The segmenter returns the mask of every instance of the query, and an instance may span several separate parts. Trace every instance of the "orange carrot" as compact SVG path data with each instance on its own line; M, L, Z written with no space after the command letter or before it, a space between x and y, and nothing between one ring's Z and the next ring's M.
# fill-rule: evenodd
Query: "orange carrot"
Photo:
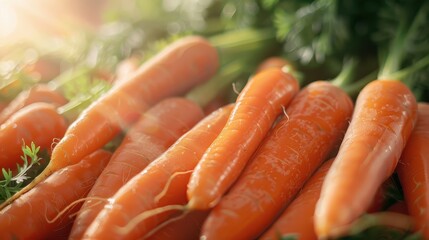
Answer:
M127 80L115 86L108 92L84 110L68 129L64 136L53 151L50 163L41 174L23 189L1 205L0 209L12 201L60 168L76 163L84 156L103 146L116 136L121 130L128 127L137 120L140 114L161 100L170 96L182 94L198 84L209 79L217 70L219 62L216 48L203 38L195 36L189 36L175 42L140 67L135 74Z
M415 98L410 90L402 82L390 80L375 80L364 87L357 98L355 110L350 124L333 165L324 181L320 198L317 204L315 216L315 228L319 238L334 237L342 227L354 221L368 209L379 187L393 173L402 151L413 128L417 117L417 106Z
M171 222L165 222L169 224L164 226L153 234L144 239L151 240L169 240L173 239L178 240L198 240L200 235L200 230L209 212L210 211L193 211L187 213L183 217L179 215L177 220L173 218Z
M67 103L67 99L58 92L47 86L48 85L39 84L35 86L25 91L24 91L17 95L0 114L0 124L4 123L8 118L20 109L33 103L38 102L45 102L50 103L58 107L63 105Z
M229 191L212 211L206 221L201 234L206 239L252 239L257 237L271 224L282 209L289 203L306 181L328 155L336 144L342 138L353 110L353 104L348 95L339 88L326 81L317 81L309 85L296 95L287 109L287 115L279 121L261 144L245 170Z
M280 239L281 237L294 236L298 239L309 240L318 238L314 230L313 217L316 203L320 195L320 191L323 180L333 161L333 158L323 164L317 171L305 184L303 188L294 200L290 204L270 228L260 238L261 240L276 239Z
M60 115L52 104L39 102L40 103L34 103L21 109L17 112L3 124L0 127L0 168L8 168L12 169L16 168L16 164L21 161L20 157L22 154L22 147L23 143L28 144L32 141L43 150L50 150L55 139L60 139L64 134L68 126L64 118Z
M429 154L429 103L418 103L418 118L416 126L411 135L402 154L401 158L397 166L397 171L409 212L414 219L416 224L415 231L421 231L425 239L429 239L429 162L428 158Z
M186 188L190 174L186 172L194 169L203 154L217 136L224 126L232 109L232 105L228 105L212 113L201 121L177 141L164 153L150 164L141 172L129 181L115 194L89 227L85 233L83 239L136 239L148 233L159 224L169 218L174 212L165 212L143 221L136 221L132 220L138 215L143 212L163 206L174 204L184 204L187 202L186 193ZM163 195L162 192L169 180L171 183L170 187L166 188L167 192ZM183 173L183 174L172 177L175 173Z
M66 214L56 221L55 218L60 210L75 200L84 197L91 187L97 177L107 163L111 155L110 153L103 150L99 150L90 155L77 164L66 167L57 172L5 208L0 211L0 239L42 239L48 235L54 230L68 224L70 220Z
M204 155L191 176L187 193L189 201L188 206L191 209L197 209L202 210L214 207L219 201L221 197L228 189L237 178L249 159L273 124L275 120L297 92L299 87L297 81L289 74L283 72L279 69L270 69L256 75L247 84L238 97L233 111L225 127Z
M72 232L69 239L80 239L86 229L102 209L104 205L94 203L90 197L104 198L106 199L112 197L120 187L142 170L151 162L164 152L172 144L182 135L195 125L197 122L203 118L203 113L200 107L193 102L184 98L170 98L162 101L144 113L137 123L131 127L120 145L115 151L109 163L101 174L88 195L89 200L85 202L76 218Z

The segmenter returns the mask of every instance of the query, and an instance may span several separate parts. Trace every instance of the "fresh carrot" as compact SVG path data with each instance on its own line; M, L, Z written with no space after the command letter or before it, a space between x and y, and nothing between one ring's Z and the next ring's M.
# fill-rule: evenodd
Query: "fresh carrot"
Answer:
M417 108L416 99L406 85L399 81L389 80L375 80L364 87L358 96L353 116L333 165L324 181L320 198L317 204L315 216L315 228L319 238L334 237L342 226L350 224L366 211L380 186L394 171L402 151L415 124Z
M48 235L55 229L62 228L60 227L69 224L70 219L65 215L56 220L59 211L75 200L84 197L86 193L90 190L97 177L107 163L111 155L108 151L100 150L86 157L79 163L62 169L54 174L17 200L0 211L0 239L42 239Z
M0 124L4 123L8 118L20 109L33 103L38 102L45 102L50 103L58 107L63 105L67 103L67 99L58 92L47 85L39 84L29 89L18 94L16 98L10 102L6 108L0 113Z
M143 114L136 124L131 127L119 146L115 151L109 163L101 174L88 195L88 200L85 202L76 218L73 229L70 235L69 239L80 239L86 229L102 209L104 205L95 203L91 199L92 197L103 198L107 199L113 196L120 187L142 170L151 162L164 152L172 144L182 135L194 126L204 115L200 107L193 102L184 98L169 98L162 101Z
M164 153L150 164L141 172L129 181L115 194L89 227L85 233L83 239L135 239L147 234L159 224L166 220L176 212L165 212L154 217L145 219L144 221L134 220L140 213L160 207L175 204L184 204L187 202L186 193L186 188L190 175L189 171L193 170L203 154L217 136L224 126L232 109L232 105L228 105L212 113L206 117L184 135L177 141ZM166 184L171 181L170 187L166 187ZM178 172L183 174L175 176ZM163 189L168 189L164 194Z
M274 223L259 239L264 240L273 239L271 240L281 239L281 237L294 236L298 239L307 240L318 239L314 230L313 217L316 203L320 195L320 191L323 180L333 161L332 159L325 162L311 177L305 184L303 188L296 197Z
M164 227L163 225L158 231L156 231L151 235L146 237L145 239L150 240L169 240L173 239L178 240L198 240L200 235L200 231L205 219L208 215L209 211L205 211L194 211L186 213L186 215L182 216L178 216L177 219L171 219L171 222L164 222L167 223Z
M195 170L192 174L188 187L187 195L189 200L188 208L202 210L214 207L219 201L222 196L237 178L249 159L273 124L274 120L282 113L282 108L287 106L298 90L299 87L297 81L289 74L283 72L279 69L270 69L256 75L248 82L243 90L238 97L234 109L231 114L225 127L199 162Z
M299 92L286 110L287 114L274 127L261 144L245 170L229 191L212 211L206 221L201 234L206 239L252 239L257 237L271 224L282 209L288 204L311 175L326 158L338 141L340 141L346 129L353 110L353 104L348 95L339 88L326 81L318 81L312 83Z
M428 148L429 144L429 103L418 103L418 118L416 126L411 135L402 154L401 158L397 166L397 171L404 195L410 215L415 219L416 226L415 230L421 232L425 239L429 238L429 162L428 160L429 152Z
M76 163L84 156L103 146L116 136L121 130L128 127L137 120L141 113L161 100L170 96L182 94L198 84L209 79L217 71L219 62L217 51L208 41L201 37L195 36L189 36L175 42L141 66L137 72L124 82L113 87L109 91L83 111L67 130L65 135L53 150L51 160L45 170L28 185L1 205L0 209L14 200L60 168Z
M54 105L47 103L40 102L38 103L34 103L23 108L17 112L3 124L0 127L0 168L12 169L16 168L16 164L21 161L20 157L22 153L22 145L30 143L32 141L43 150L47 150L50 151L54 140L63 137L68 125L65 119L58 113L56 108Z

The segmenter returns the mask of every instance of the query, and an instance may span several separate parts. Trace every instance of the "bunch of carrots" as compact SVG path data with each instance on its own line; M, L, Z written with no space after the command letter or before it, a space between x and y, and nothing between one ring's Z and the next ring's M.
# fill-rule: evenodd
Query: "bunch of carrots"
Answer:
M0 166L3 175L0 179L0 239L280 239L396 239L429 239L429 165L427 149L429 138L429 104L413 91L406 79L411 76L417 76L429 68L429 56L410 55L407 48L397 48L416 43L415 34L429 13L429 4L423 1L408 11L387 48L383 44L381 61L373 71L359 80L355 79L360 59L346 56L335 78L304 82L296 62L283 56L275 56L272 51L276 38L271 29L242 29L210 36L190 35L179 37L142 63L134 58L124 59L114 72L103 78L100 71L90 71L61 73L44 82L36 82L8 99L0 110ZM80 76L86 76L94 87L86 94L71 100L66 90ZM242 72L244 65L250 66L251 72Z

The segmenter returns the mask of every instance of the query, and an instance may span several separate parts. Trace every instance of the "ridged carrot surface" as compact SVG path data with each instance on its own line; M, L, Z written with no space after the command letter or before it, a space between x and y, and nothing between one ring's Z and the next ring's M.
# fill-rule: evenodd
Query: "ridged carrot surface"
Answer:
M417 105L415 97L405 84L392 80L375 80L364 87L357 99L355 108L351 122L340 147L338 154L324 182L319 200L317 204L315 216L315 229L319 238L333 237L338 233L338 229L354 221L368 209L377 191L384 181L393 174L403 149L414 127L417 116Z
M403 152L397 167L398 174L402 187L404 193L404 197L410 214L415 220L416 227L415 228L416 231L421 231L425 239L429 239L429 103L418 103L418 118L416 126L411 135Z
M299 87L297 81L289 74L283 72L279 69L269 69L254 76L246 85L238 97L234 108L229 118L227 123L222 131L202 157L191 177L188 187L187 195L189 200L188 208L202 210L212 208L218 203L222 196L239 176L246 164L269 130L278 116L282 113L282 109L287 106L297 92Z
M344 134L353 110L353 104L348 95L339 88L326 81L318 81L309 85L298 93L286 110L287 115L281 119L263 141L246 169L230 190L211 212L203 227L201 236L207 239L253 239L257 237L275 220L278 215L294 197L311 175L327 157L334 147L341 139Z

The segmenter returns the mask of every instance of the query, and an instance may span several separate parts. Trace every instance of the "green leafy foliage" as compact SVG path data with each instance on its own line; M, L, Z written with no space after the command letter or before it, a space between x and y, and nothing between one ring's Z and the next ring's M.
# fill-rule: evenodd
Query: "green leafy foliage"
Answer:
M0 182L0 202L2 202L9 198L15 193L22 189L29 180L31 180L30 172L34 167L39 166L42 159L38 157L40 147L36 147L36 146L32 141L29 147L23 144L22 148L23 154L21 158L23 161L22 165L17 164L17 168L16 172L10 169L6 169L2 168L2 172L3 178Z

